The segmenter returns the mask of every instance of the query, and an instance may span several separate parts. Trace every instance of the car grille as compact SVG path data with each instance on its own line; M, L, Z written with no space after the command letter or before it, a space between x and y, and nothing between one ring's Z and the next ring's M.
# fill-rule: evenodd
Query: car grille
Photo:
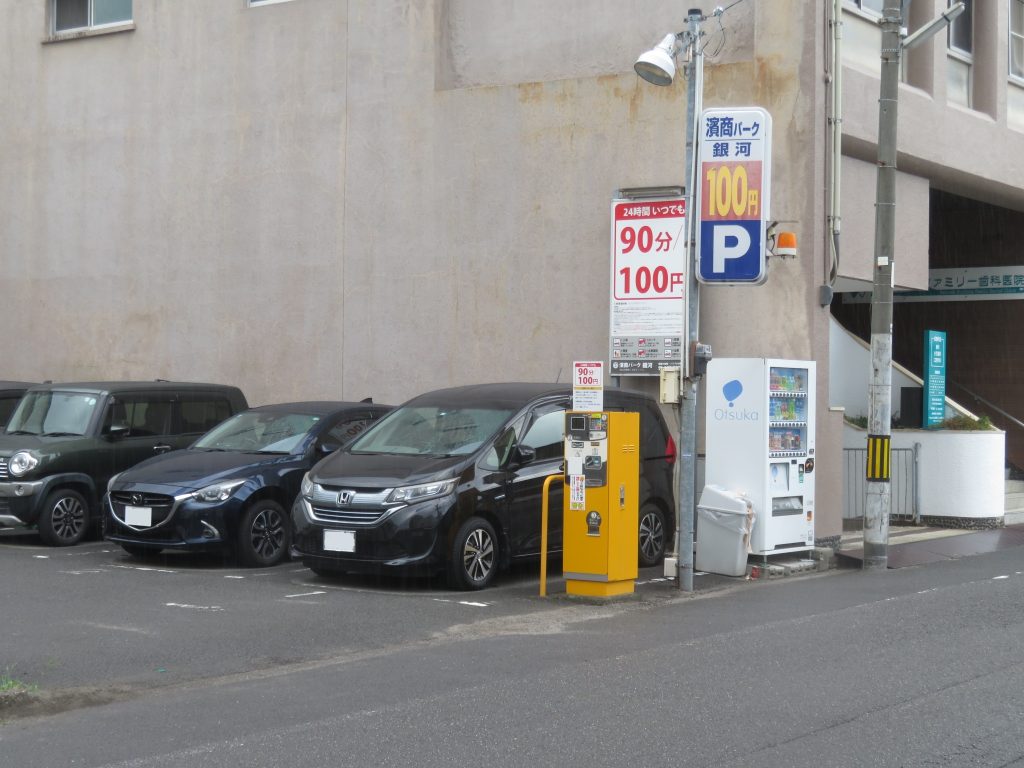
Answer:
M125 506L147 507L152 510L152 528L160 525L168 520L173 509L174 498L170 496L159 494L127 492L111 492L110 497L115 517L124 524Z
M316 485L313 492L312 505L312 516L318 521L351 526L369 526L378 522L394 508L385 506L385 502L392 489L388 488L382 489L358 490L327 487Z
M0 459L0 480L9 480L8 459Z

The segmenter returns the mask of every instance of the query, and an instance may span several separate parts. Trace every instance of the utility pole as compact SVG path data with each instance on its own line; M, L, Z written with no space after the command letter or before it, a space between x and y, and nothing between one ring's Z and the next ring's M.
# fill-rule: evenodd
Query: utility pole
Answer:
M891 383L895 221L896 197L897 113L901 48L900 29L902 21L901 0L885 0L881 20L881 66L877 152L878 160L875 215L874 276L871 310L871 377L869 387L869 401L865 515L864 522L864 569L887 569L888 528L891 505L890 460L891 418Z
M926 40L945 27L965 10L964 2L958 2L905 40L901 38L902 16L902 0L884 0L881 21L881 65L877 153L878 161L875 217L874 278L871 308L871 377L869 387L869 401L863 567L867 570L887 569L888 529L891 506L890 459L891 424L891 386L896 190L897 118L901 52Z
M688 308L686 346L680 353L688 356L689 362L680 369L686 373L680 389L680 435L681 461L678 482L677 546L678 552L677 575L679 590L693 592L694 556L694 519L696 500L696 429L698 398L698 381L690 355L699 337L699 286L695 261L695 223L697 215L695 207L697 183L696 156L697 131L702 104L703 82L703 54L699 44L701 22L705 19L700 8L688 10L687 59L687 131L685 155L686 171L688 175L686 193L687 278Z
M687 278L685 292L687 310L683 321L682 336L685 346L681 351L680 414L679 437L680 462L678 475L675 538L677 554L677 585L682 591L693 592L694 552L694 525L696 469L696 429L699 375L694 364L694 357L698 346L699 314L699 293L695 255L696 188L700 181L697 177L696 160L697 135L703 95L703 53L699 45L701 23L706 20L700 8L688 10L688 30L666 36L658 46L639 57L634 67L640 77L656 86L669 86L675 77L675 56L686 50L687 102L687 130L685 158L687 180L685 189Z

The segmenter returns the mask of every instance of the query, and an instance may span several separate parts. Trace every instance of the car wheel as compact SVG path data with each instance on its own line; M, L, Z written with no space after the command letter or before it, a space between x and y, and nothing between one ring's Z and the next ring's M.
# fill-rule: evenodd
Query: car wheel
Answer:
M656 565L664 558L667 539L667 529L664 516L660 509L652 504L647 504L640 510L639 519L638 563L640 567L648 567Z
M161 554L162 548L148 547L139 545L125 544L123 543L119 545L130 556L137 559L149 559Z
M474 517L464 523L459 529L454 540L448 564L448 583L453 588L463 590L478 590L487 587L493 580L497 572L499 551L496 534L491 524L482 518Z
M46 499L38 523L38 531L43 541L52 546L68 546L80 542L85 536L88 529L89 515L86 501L80 493L69 489L63 489L52 492Z
M282 506L275 501L267 499L258 501L250 505L244 514L237 533L237 554L241 563L250 567L269 567L282 561L287 554L291 538L291 523Z

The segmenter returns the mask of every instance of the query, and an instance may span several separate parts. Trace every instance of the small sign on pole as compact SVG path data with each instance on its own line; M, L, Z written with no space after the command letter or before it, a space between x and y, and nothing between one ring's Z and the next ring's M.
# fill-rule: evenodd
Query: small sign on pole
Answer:
M585 362L578 361L573 363L573 410L599 412L603 410L603 361Z
M923 425L925 428L942 423L945 419L946 348L946 333L941 331L925 330L924 369Z

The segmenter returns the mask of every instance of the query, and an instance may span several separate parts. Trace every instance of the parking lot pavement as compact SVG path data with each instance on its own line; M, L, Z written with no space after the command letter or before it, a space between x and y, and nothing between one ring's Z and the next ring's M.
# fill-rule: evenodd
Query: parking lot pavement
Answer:
M99 700L128 696L156 687L185 684L198 679L258 673L352 655L377 653L408 643L429 643L459 627L515 617L516 621L563 609L574 600L565 595L558 563L551 563L547 598L540 598L538 564L515 567L491 588L480 592L451 592L442 580L357 577L322 579L295 561L267 569L243 569L217 556L170 553L145 561L134 559L109 542L92 541L70 548L48 548L33 534L2 532L0 536L0 580L5 586L5 618L0 629L0 669L11 678L36 687L43 694L72 690L75 696ZM680 597L673 581L664 578L659 567L641 571L633 602ZM741 584L744 580L700 574L693 579L698 594Z

